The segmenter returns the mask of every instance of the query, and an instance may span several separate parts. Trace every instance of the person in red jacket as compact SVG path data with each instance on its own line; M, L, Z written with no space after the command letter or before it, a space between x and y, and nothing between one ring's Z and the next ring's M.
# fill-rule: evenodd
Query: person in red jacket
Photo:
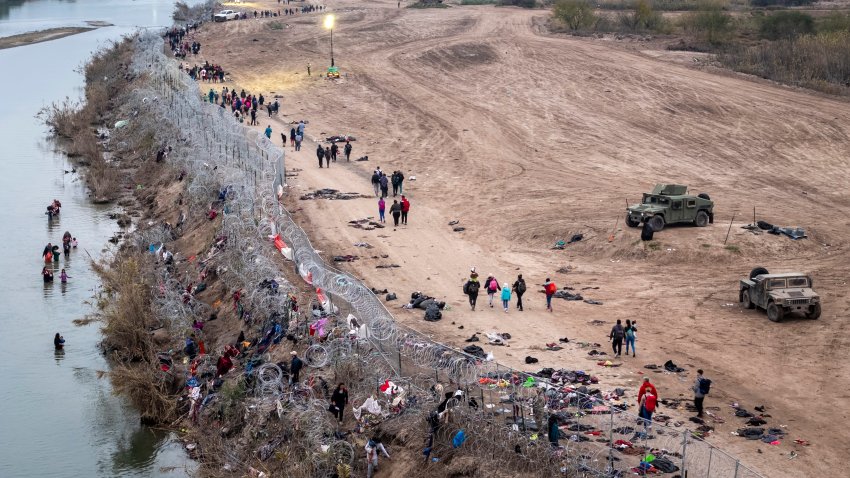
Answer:
M401 197L401 218L402 224L406 225L407 221L408 213L410 209L410 203L406 197L403 194Z
M653 395L657 397L658 395L657 389L655 387L650 381L649 377L645 377L642 384L639 389L637 400L640 405L643 397L649 390Z
M652 424L652 416L657 404L657 397L650 388L649 388L643 396L640 409L640 418L644 419L644 424L647 429L651 428Z
M544 284L544 289L546 297L547 310L551 312L553 311L551 303L552 298L557 290L557 286L552 282L549 277Z

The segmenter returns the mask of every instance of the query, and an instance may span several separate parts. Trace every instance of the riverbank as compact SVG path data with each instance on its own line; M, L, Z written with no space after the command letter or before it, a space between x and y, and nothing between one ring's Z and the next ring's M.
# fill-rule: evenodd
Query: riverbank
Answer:
M0 50L44 42L58 39L73 35L90 31L103 26L107 26L109 24L86 27L66 27L54 28L14 35L0 38Z

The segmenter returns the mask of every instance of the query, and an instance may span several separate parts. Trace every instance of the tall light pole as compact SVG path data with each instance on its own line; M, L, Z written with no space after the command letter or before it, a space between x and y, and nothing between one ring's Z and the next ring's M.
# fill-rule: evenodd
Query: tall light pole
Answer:
M334 60L333 49L333 30L335 21L335 17L332 13L325 16L323 24L324 28L330 30L330 43L331 63L331 67L335 66Z

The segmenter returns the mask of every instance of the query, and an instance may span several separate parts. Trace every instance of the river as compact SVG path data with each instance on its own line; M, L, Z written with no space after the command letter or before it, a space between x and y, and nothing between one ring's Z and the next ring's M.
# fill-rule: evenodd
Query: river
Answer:
M0 51L0 90L5 92L0 118L0 144L4 145L0 168L0 240L4 245L0 258L0 362L4 365L0 380L0 477L184 477L195 468L173 436L140 426L137 413L112 392L108 377L98 377L110 368L97 347L100 338L99 325L75 326L71 322L91 312L90 302L100 283L91 269L89 257L100 258L109 245L107 241L119 227L107 217L113 208L93 205L80 178L50 140L43 124L35 116L40 108L65 97L80 98L84 81L77 68L102 44L143 27L169 24L174 2L163 0L21 0L0 3L0 36L62 26L77 26L88 20L106 21L115 25L52 41ZM40 255L47 242L60 243L66 229L79 240L79 248L55 264L56 281L45 285L39 273L44 265ZM61 216L49 221L43 211L54 197L63 203ZM63 353L54 351L53 335L59 331L68 342ZM59 283L58 273L63 267L70 277L67 284Z

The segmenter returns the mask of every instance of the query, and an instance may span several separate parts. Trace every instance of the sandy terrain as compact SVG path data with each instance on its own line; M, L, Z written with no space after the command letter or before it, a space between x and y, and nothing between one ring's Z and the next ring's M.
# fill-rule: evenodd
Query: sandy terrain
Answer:
M55 28L20 34L0 38L0 49L4 49L11 48L53 40L80 33L92 30L97 27L109 25L110 24L96 24L90 21L91 27L65 27Z
M457 346L474 331L511 332L510 348L487 347L499 361L529 371L545 366L592 370L607 388L638 383L644 365L672 360L690 370L686 376L653 375L662 397L689 396L695 368L702 367L715 384L708 402L726 421L710 439L767 476L829 476L842 467L842 444L849 437L847 409L850 376L839 362L850 340L843 332L850 303L846 293L850 167L850 109L847 102L729 74L719 75L686 67L686 61L621 48L616 42L548 37L532 20L544 13L491 7L465 7L435 10L397 10L394 2L329 2L338 17L333 53L345 77L335 82L315 77L329 63L328 34L319 27L319 14L208 25L198 35L204 49L198 59L222 64L240 89L282 95L281 116L270 121L262 114L260 129L271 123L276 142L291 120L308 119L308 138L346 132L357 136L352 157L369 156L369 162L336 163L329 169L319 169L312 140L297 154L287 147L287 168L300 168L287 203L326 254L356 254L364 258L344 265L378 289L387 288L404 298L419 289L452 304L441 323L424 323L421 312L395 310L399 320ZM825 304L821 320L790 319L775 325L763 313L743 310L737 302L737 281L759 264L775 271L800 270L811 273ZM716 223L707 228L671 227L657 234L653 245L641 244L638 231L623 226L625 202L635 202L658 181L689 184L694 192L708 192L716 202ZM406 172L405 190L412 203L409 226L365 231L347 226L349 220L377 215L376 199L299 201L300 193L324 187L371 194L369 176L375 167ZM521 272L529 283L526 312L485 307L471 313L460 287L471 266L509 283ZM574 342L557 353L539 349L560 337L604 344L615 319L638 319L640 358L623 358L621 368L602 369ZM729 435L743 422L731 416L732 400L750 408L765 404L772 417L768 426L787 425L790 435L778 448ZM579 291L605 305L555 301L555 313L546 313L536 286L548 276ZM811 239L798 242L771 235L754 235L739 228L752 220L754 206L760 220L805 227ZM586 239L559 252L550 246L579 232ZM446 223L457 219L467 230L456 234ZM526 354L540 358L539 365L524 365ZM792 444L796 437L812 441L810 448ZM352 245L361 240L375 246L367 251ZM287 25L278 31L266 25L275 20ZM400 264L398 269L376 269L376 264ZM313 63L313 78L306 75L306 63ZM723 246L730 220L732 225L727 248Z

